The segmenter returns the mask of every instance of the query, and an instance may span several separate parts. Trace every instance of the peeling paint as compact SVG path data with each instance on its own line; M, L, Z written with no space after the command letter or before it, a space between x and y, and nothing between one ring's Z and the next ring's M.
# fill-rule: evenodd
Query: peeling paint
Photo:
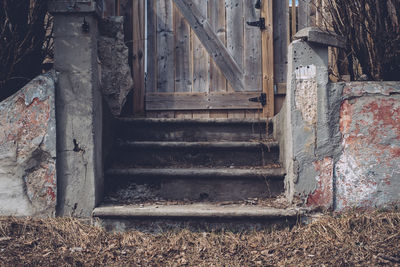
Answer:
M0 215L37 216L54 216L55 211L57 190L56 181L56 162L55 157L56 153L55 118L55 76L54 71L36 78L15 94L0 103Z
M345 86L343 93L344 99L340 111L340 131L343 138L342 143L343 151L339 158L335 168L337 192L336 196L337 210L354 207L377 207L400 201L399 189L400 184L400 95L396 94L400 91L399 83L378 83L369 82L367 83L350 83Z
M327 157L322 160L317 161L313 162L314 168L318 175L315 178L317 182L317 188L308 196L307 201L307 206L316 207L321 207L325 209L329 209L333 207L333 160L331 157Z
M295 72L296 80L295 103L296 109L300 110L304 121L309 125L315 124L317 117L317 91L316 72L316 68L313 64L309 66L303 67L298 68Z

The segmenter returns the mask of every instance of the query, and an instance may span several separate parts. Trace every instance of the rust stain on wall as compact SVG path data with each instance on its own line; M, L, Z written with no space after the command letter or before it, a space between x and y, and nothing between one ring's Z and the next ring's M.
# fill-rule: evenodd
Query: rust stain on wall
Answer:
M400 185L400 95L393 93L397 90L392 86L375 83L357 83L352 86L346 86L343 93L352 96L343 102L340 111L340 128L343 138L342 144L343 150L335 167L337 195L337 208L342 209L352 207L373 207L399 201L398 189Z
M317 187L313 193L309 194L307 201L307 206L316 207L321 207L325 209L332 208L333 202L333 160L331 157L327 157L322 160L316 161L313 163L315 170L318 174L316 177L317 183Z

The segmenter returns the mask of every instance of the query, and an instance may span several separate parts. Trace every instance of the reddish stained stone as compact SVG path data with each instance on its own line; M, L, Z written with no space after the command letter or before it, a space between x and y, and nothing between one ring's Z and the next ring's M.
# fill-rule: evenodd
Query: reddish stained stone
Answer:
M327 209L331 208L333 204L333 158L327 157L322 160L313 162L314 167L319 176L316 177L317 183L317 188L308 196L307 201L307 206L316 207L321 207Z
M367 96L343 101L340 112L340 130L343 136L343 153L336 166L337 188L337 199L338 209L357 206L368 207L372 207L387 202L398 199L398 195L392 187L399 183L398 181L400 170L400 148L399 144L400 138L400 108L398 96L366 95Z
M54 214L57 195L55 159L44 153L46 159L41 158L42 162L32 168L30 161L35 151L43 150L49 153L46 146L47 143L39 144L45 137L48 133L51 121L52 110L54 107L54 83L47 77L39 77L20 90L16 95L12 96L1 103L0 116L0 145L10 142L16 144L17 159L15 159L24 171L24 177L15 177L15 179L24 179L25 183L25 189L21 189L21 192L26 195L30 204L30 209L26 214L44 215L46 216ZM36 87L45 84L47 88L40 88ZM46 136L51 140L56 137L50 136ZM28 97L39 95L30 99ZM20 199L24 202L24 197Z
M52 201L52 202L56 200L56 195L54 191L53 192L53 187L49 187L51 186L47 187L47 196L49 196L51 201Z

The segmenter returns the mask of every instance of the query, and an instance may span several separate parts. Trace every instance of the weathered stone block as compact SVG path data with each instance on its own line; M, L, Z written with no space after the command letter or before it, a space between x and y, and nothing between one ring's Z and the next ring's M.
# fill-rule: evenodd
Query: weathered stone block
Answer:
M400 84L390 83L365 82L363 83L350 83L345 86L343 92L344 99L340 111L340 131L343 137L342 143L343 151L335 167L337 195L337 209L357 207L378 207L400 202L400 196L399 192L400 182Z
M33 216L54 216L55 212L57 188L56 183L56 146L55 111L55 72L50 72L34 79L18 92L0 103L0 215Z
M126 101L126 98L133 86L133 82L129 65L128 63L129 53L128 49L124 42L123 25L123 17L119 16L115 17L111 17L101 20L99 27L100 35L98 43L98 51L101 64L101 86L104 97L109 106L112 113L117 116L120 115L122 109Z

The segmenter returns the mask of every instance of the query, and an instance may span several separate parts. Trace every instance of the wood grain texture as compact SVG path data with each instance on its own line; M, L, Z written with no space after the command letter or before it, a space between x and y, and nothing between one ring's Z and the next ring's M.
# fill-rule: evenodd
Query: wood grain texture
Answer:
M189 25L176 7L174 7L174 24L175 52L175 92L192 92L192 80L193 80L191 48L191 31Z
M225 0L208 0L208 19L211 26L213 30L224 45L226 46L226 29ZM217 65L211 57L210 64L210 92L227 92L227 81Z
M192 41L193 55L193 67L192 65L193 71L193 92L209 92L209 82L210 84L209 75L209 56L201 41L200 41L198 37L192 29L192 33L191 37ZM192 0L192 4L197 8L203 18L207 18L207 3L203 0Z
M193 119L205 119L210 118L210 111L208 110L194 110L193 112L192 110Z
M241 110L232 110L228 111L228 118L245 118L245 111Z
M292 17L291 24L291 40L293 40L293 36L297 33L297 13L296 0L290 0L292 1L291 14L291 19Z
M140 114L144 113L145 105L144 101L145 91L145 55L144 57L145 49L144 50L145 42L145 0L132 0L132 9L133 13L132 18L133 31L132 33L133 37L132 48L132 71L134 84L133 99L133 110L134 114Z
M147 0L147 62L146 85L146 92L156 92L157 80L157 21L157 15L156 4L154 0Z
M244 20L243 15L244 17L243 10L243 0L226 0L226 16L227 38L227 47L229 52L237 63L239 67L243 68L243 61L244 57L243 53L244 43L244 28L243 30L244 25L243 20Z
M245 114L245 118L250 119L258 119L262 117L262 113L263 113L261 109L256 110L256 109L254 110L246 110Z
M157 3L157 60L158 64L157 81L157 92L174 92L174 43L173 20L173 9L172 0L158 0Z
M224 45L212 29L207 20L192 2L194 0L174 0L176 5L187 20L199 39L217 64L222 72L228 80L231 85L239 91L244 91L243 76L243 71L229 53Z
M273 0L263 0L262 3L261 15L266 19L266 29L262 33L262 60L263 82L263 92L266 93L267 101L266 105L263 109L263 117L270 118L274 116L274 42L273 38L274 34L273 29Z
M258 92L241 92L231 93L226 93L152 93L146 94L146 107L148 111L153 111L157 110L161 111L172 110L176 111L183 110L225 110L248 109L261 109L261 104L248 101L249 98L258 96Z
M289 40L288 42L289 20L289 0L274 0L273 12L274 16L274 78L274 83L285 83L287 78L287 55Z
M262 56L261 41L261 30L257 27L249 26L244 21L244 45L244 67L245 75L244 80L246 88L245 87L246 91L262 91L262 73L261 60ZM254 1L244 1L244 17L245 21L258 21L260 17L260 10L255 8Z
M216 111L210 111L210 118L228 118L228 111L214 110Z
M227 37L227 41L226 45L229 53L241 69L243 69L243 45L244 47L243 39L244 35L243 28L244 27L243 22L243 0L225 0L226 10L226 21ZM246 85L240 88L230 83L228 86L228 91L245 91Z

